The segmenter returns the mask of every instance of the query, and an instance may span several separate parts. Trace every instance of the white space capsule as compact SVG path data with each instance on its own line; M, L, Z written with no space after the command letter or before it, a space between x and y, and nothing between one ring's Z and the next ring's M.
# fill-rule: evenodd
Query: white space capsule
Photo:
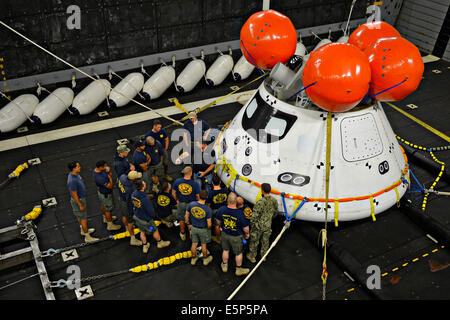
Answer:
M13 100L0 110L0 133L12 131L16 129L26 121L33 113L35 109L39 102L38 98L32 94L23 94Z
M114 87L114 91L112 90L109 95L109 99L112 107L120 107L124 106L130 102L130 99L133 99L139 92L142 88L144 84L144 77L140 72L135 72L129 74L124 78Z
M92 82L77 95L76 95L74 99L71 107L69 107L69 111L73 114L78 115L83 115L88 114L97 108L107 97L111 89L110 81L104 79L100 79L100 80Z
M52 122L58 118L72 103L74 97L74 93L71 88L64 87L57 89L51 93L42 101L38 104L31 118L35 124L47 124Z
M241 57L235 65L232 71L233 78L235 81L244 80L248 78L255 68L255 66L247 61L244 55L241 56Z
M205 74L206 70L206 66L204 60L200 59L193 58L179 75L176 80L176 90L182 93L191 91L198 83Z
M150 100L159 98L170 86L175 80L176 75L175 70L172 66L162 65L145 83L143 87L142 94L146 100Z
M220 55L209 68L206 74L206 80L207 84L211 86L215 86L221 84L232 70L234 65L234 62L232 56L228 54L224 54L220 53Z

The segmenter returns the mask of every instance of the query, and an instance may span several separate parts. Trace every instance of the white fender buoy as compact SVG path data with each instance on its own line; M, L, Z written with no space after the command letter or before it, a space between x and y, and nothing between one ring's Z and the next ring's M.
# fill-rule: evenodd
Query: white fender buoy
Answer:
M120 107L124 106L130 102L130 99L133 99L139 92L142 88L144 84L144 77L140 72L135 72L129 74L119 82L109 94L109 99L112 107Z
M306 55L306 48L302 42L298 42L296 46L296 50L294 54L294 55L298 56L303 57Z
M38 98L32 94L23 94L16 98L12 101L8 103L5 107L0 110L0 133L12 131L16 129L26 121L33 113L35 109L39 102Z
M100 79L100 80L92 82L78 94L76 95L74 99L71 107L69 107L69 111L73 114L78 115L83 115L88 114L97 108L107 97L111 89L110 81L104 79Z
M313 51L315 51L321 47L332 42L330 39L323 39L314 47Z
M182 93L191 91L198 83L205 74L206 70L206 66L204 61L200 59L195 59L193 60L188 63L188 64L176 79L176 90Z
M220 55L209 68L206 74L206 80L207 84L211 86L215 86L221 84L232 70L234 65L234 62L232 56L228 54L220 54Z
M163 65L146 81L143 87L142 94L145 98L148 101L152 99L156 99L160 97L170 86L175 80L176 75L175 70L172 66Z
M55 90L51 93L42 101L38 104L31 118L35 124L47 124L52 122L58 118L72 103L74 97L74 93L71 88L63 87Z
M349 36L343 35L345 36L341 36L337 41L339 43L347 43L349 38Z
M235 81L244 80L249 77L255 68L255 66L247 61L244 55L241 56L241 57L235 65L232 72L233 78Z

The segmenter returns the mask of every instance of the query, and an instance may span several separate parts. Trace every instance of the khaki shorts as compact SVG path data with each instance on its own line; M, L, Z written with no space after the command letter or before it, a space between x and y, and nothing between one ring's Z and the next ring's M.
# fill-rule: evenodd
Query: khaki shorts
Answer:
M154 221L153 220L147 221L142 220L136 217L134 217L135 224L138 229L148 235L151 235L158 230L158 229ZM148 230L151 228L149 227L153 227L152 231Z
M243 245L242 239L243 239L242 235L236 236L231 236L227 234L223 231L221 234L221 243L222 249L225 251L229 251L231 248L235 255L239 255L242 253Z
M163 164L161 160L158 164L149 166L149 169L147 170L149 173L150 177L157 176L161 180L163 176L164 171L163 170Z
M192 243L197 243L206 244L211 242L211 230L207 228L198 228L194 226L191 226L191 237Z
M101 204L105 209L106 212L110 212L114 210L114 197L112 193L105 195L101 193L98 190L97 194Z
M119 208L121 213L124 218L125 216L128 222L133 222L133 215L129 210L126 202L120 199L119 200Z
M82 220L87 219L87 213L86 198L79 198L80 201L86 209L84 212L81 211L78 205L72 197L70 200L70 205L71 203L73 213L77 218Z
M185 220L186 209L189 203L181 202L179 202L178 205L176 213L176 219L184 222Z

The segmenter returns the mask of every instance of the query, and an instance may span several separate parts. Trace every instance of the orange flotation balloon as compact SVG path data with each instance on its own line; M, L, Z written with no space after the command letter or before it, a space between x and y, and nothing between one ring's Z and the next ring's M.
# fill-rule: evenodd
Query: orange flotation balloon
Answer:
M372 21L364 24L360 26L351 34L349 38L348 43L355 45L363 51L372 43L376 41L381 38L392 37L401 37L400 33L393 27L389 24L383 21Z
M304 68L302 80L305 87L311 84L316 83L305 90L312 102L321 108L333 112L341 112L348 111L359 103L365 96L369 89L369 84L371 77L370 67L367 58L362 51L353 45L346 43L330 43L312 52Z
M424 70L424 65L419 51L417 47L407 40L401 37L395 37L391 38L382 38L368 46L364 52L368 58L371 69L371 86L369 94L372 95L380 93L373 98L380 101L396 101L404 98L416 90L421 80ZM387 92L379 93L387 89Z
M255 13L246 21L241 30L240 35L240 44L241 50L248 62L264 70L272 69L275 64L279 62L286 63L295 52L297 43L297 34L294 26L289 18L282 14L274 10L267 10Z

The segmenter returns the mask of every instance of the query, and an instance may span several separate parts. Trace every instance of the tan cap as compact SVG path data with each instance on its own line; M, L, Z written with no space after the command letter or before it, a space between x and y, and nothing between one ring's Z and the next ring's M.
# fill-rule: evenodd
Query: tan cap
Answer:
M130 152L130 149L125 145L119 145L117 148L117 152L119 153L126 152Z
M196 112L192 111L193 112L190 112L188 116L190 118L188 119L195 118L197 116Z
M137 180L142 178L142 173L140 172L134 171L130 171L128 174L128 179L131 180Z

